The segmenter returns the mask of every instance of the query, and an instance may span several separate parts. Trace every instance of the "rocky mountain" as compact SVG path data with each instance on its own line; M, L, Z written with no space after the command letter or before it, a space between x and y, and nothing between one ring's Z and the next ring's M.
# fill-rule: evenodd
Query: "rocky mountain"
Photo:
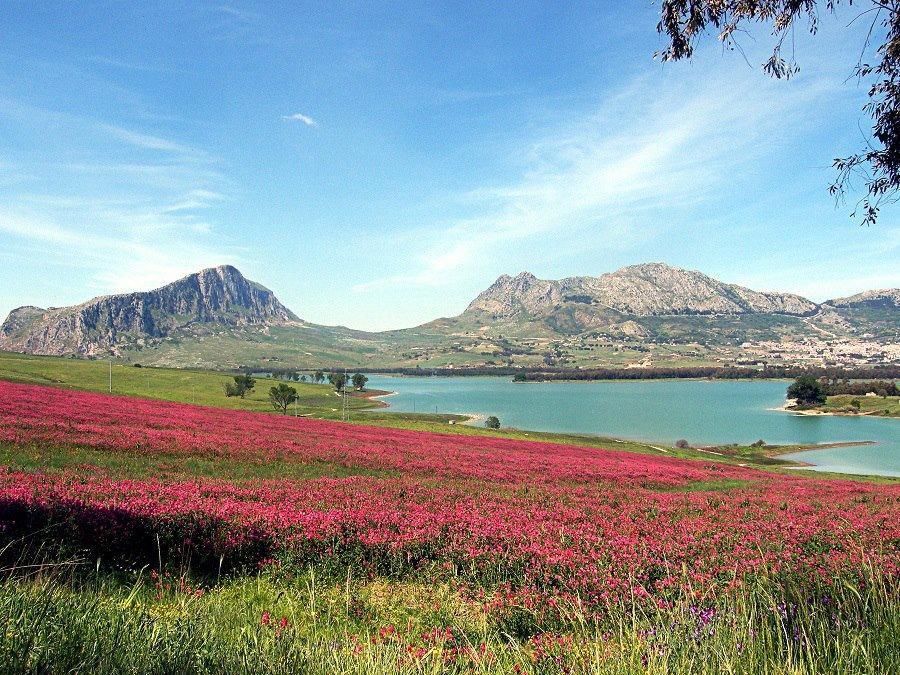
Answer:
M630 266L596 277L573 277L555 281L539 279L525 271L514 277L503 275L468 306L464 314L485 314L500 318L528 315L538 318L564 310L568 306L583 313L601 313L609 311L634 317L697 315L779 314L795 316L810 316L818 310L817 304L799 296L790 294L757 292L737 285L723 283L699 272L671 267L661 262Z
M38 354L61 355L76 354L89 356L116 351L123 345L140 344L149 339L160 339L192 325L201 324L225 326L269 326L298 321L298 317L280 303L271 291L247 279L233 266L221 266L203 270L151 291L98 297L77 306L57 308L22 307L12 311L0 328L0 349Z
M900 309L900 289L883 289L867 291L847 297L830 300L823 304L832 307L854 309L862 308L875 309Z
M112 353L140 364L206 368L261 369L340 367L521 366L550 365L558 367L680 365L704 363L836 363L863 364L900 362L900 289L871 291L818 304L794 294L756 291L662 263L633 265L598 277L582 276L546 281L526 272L501 276L458 316L439 319L413 328L376 333L313 324L299 319L268 290L229 266L206 269L152 291L99 297L74 307L51 308L19 307L0 326L0 349L38 354L96 356Z

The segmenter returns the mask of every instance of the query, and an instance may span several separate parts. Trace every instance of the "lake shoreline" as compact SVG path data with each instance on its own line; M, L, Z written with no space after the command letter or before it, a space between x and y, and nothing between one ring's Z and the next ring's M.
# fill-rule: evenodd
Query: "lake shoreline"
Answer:
M871 417L879 419L899 419L894 415L883 415L874 410L859 412L854 412L835 410L823 410L819 408L798 409L787 402L781 406L767 408L767 410L775 412L783 412L801 416L813 416L848 417L852 418L861 417Z
M880 423L877 415L859 415L867 421L853 421L847 416L784 409L784 391L780 381L741 380L635 381L588 382L592 386L572 387L570 382L551 382L542 387L520 388L508 379L493 376L448 378L373 376L373 387L400 392L397 398L386 399L392 411L411 413L415 408L447 411L470 418L460 424L477 427L486 415L497 415L503 428L543 434L583 435L592 439L625 439L654 453L673 452L677 439L684 438L698 455L728 455L732 461L787 466L832 466L834 473L897 476L900 447L889 423ZM752 440L766 439L765 447L752 447ZM775 410L794 415L774 415ZM794 459L798 453L811 453Z

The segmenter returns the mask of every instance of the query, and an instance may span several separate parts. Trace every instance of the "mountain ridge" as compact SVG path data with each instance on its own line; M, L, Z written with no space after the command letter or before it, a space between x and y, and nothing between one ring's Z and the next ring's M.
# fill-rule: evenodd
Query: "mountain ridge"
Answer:
M575 276L557 280L540 279L528 271L501 275L456 317L442 318L415 327L376 333L305 322L282 304L271 290L245 277L231 265L207 268L150 291L99 296L78 305L46 308L25 306L13 309L0 327L0 349L38 354L94 357L112 353L148 364L211 368L275 367L303 363L312 366L344 364L379 367L442 364L571 364L575 366L611 363L631 364L647 362L648 350L659 347L673 364L767 358L846 358L827 345L807 345L809 338L843 340L839 353L859 361L896 360L900 342L900 289L871 290L818 303L792 293L760 292L699 273L657 262L632 265L596 277ZM793 357L777 356L786 340Z
M505 317L523 310L538 314L568 302L591 305L633 316L659 316L693 314L723 314L768 313L807 316L814 314L821 305L795 294L774 292L759 292L734 284L727 284L699 272L670 266L663 263L647 263L625 267L598 277L583 276L569 277L558 280L543 280L528 272L521 272L515 276L502 275L470 304L463 313L482 312Z

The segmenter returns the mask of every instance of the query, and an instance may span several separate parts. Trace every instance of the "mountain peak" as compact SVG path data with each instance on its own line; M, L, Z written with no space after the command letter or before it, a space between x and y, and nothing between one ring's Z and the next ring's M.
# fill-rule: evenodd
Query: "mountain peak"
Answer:
M698 271L679 268L663 262L650 262L627 266L598 277L574 277L558 281L538 279L528 272L521 272L515 278L504 275L470 304L465 312L478 312L501 317L519 316L532 319L546 319L560 312L567 313L566 322L571 324L572 316L577 315L575 321L589 324L602 312L641 317L692 314L721 314L725 315L763 313L805 315L816 312L818 305L796 295L777 293L762 293L714 279Z
M207 324L224 326L275 325L298 321L297 317L279 301L271 291L245 278L238 269L229 264L201 270L151 291L102 296L76 306L49 309L21 308L12 312L0 328L0 348L42 354L97 354L116 349L120 345L165 337L177 329Z

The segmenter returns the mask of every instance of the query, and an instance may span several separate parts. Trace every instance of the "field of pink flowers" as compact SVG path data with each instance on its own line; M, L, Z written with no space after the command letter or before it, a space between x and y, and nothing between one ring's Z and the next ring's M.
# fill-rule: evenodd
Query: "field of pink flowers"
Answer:
M710 597L758 578L789 578L815 588L874 569L891 580L900 578L900 487L896 485L782 475L728 464L489 437L443 435L218 409L0 382L0 442L15 447L52 446L90 448L112 454L148 457L186 456L275 463L321 462L385 471L386 475L304 480L258 480L113 478L94 466L42 471L0 470L0 540L46 532L107 559L153 562L161 549L189 556L196 566L350 565L370 576L426 575L459 579L484 606L500 612L513 605L551 608L568 599L598 612L611 603L647 602L661 607L686 597Z

